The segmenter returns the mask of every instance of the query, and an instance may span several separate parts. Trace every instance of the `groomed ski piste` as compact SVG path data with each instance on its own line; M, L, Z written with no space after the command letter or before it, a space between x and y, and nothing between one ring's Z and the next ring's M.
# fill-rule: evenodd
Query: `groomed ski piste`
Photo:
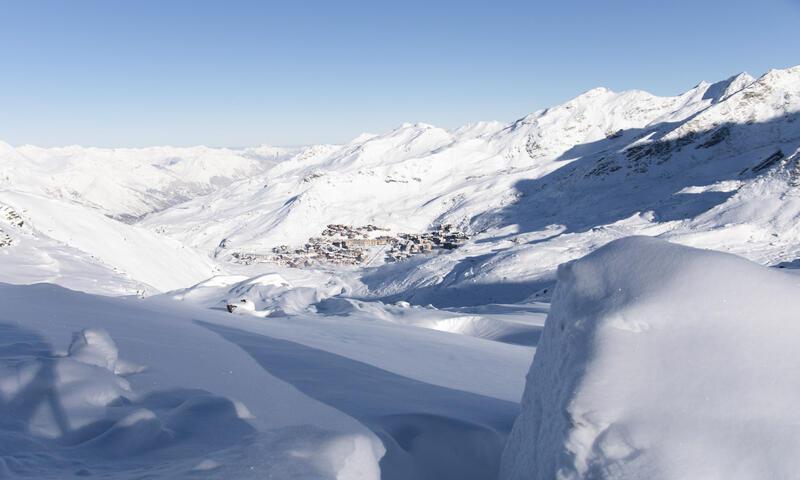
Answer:
M486 122L451 130L411 123L381 135L365 134L345 145L237 149L156 147L144 149L0 147L0 478L49 478L568 479L793 479L799 470L800 422L796 417L797 325L800 249L800 67L700 84L675 98L597 89L510 123ZM391 257L388 249L446 230L461 240ZM335 233L370 231L354 240Z

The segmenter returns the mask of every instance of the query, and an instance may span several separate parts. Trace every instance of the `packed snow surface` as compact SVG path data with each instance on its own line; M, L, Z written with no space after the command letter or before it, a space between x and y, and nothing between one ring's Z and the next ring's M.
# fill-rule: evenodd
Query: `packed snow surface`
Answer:
M800 330L800 278L766 268L733 255L685 247L646 237L632 237L612 242L584 258L560 266L551 310L529 374L521 411L504 452L501 479L665 479L710 478L729 479L794 479L800 469L800 418L796 378L800 363L796 345Z
M367 312L341 312L332 316L313 314L263 318L210 309L163 297L146 299L99 297L44 284L19 286L0 284L0 468L4 476L58 479L89 475L116 478L156 478L478 479L496 476L503 444L516 414L532 350L528 347L376 319Z

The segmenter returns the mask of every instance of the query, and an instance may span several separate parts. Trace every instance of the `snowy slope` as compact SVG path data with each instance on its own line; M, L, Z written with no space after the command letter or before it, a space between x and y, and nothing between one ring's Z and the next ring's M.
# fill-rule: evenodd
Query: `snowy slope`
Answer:
M164 291L184 287L208 278L220 269L207 256L187 248L176 241L131 224L141 217L265 172L278 162L302 152L302 148L257 147L237 150L202 147L181 148L159 147L140 149L111 149L71 147L44 149L27 145L15 148L0 142L0 274L0 281L25 282L49 281L84 291L118 294ZM15 225L17 217L24 225Z
M361 138L348 145L316 156L283 162L268 173L260 184L223 190L148 219L146 223L161 228L190 244L212 251L224 237L232 249L260 252L283 243L300 244L321 231L328 222L358 225L371 223L398 231L423 231L436 222L469 224L476 215L499 208L515 200L513 185L518 179L545 175L561 165L556 159L572 146L604 138L607 133L648 123L680 106L686 116L710 102L694 91L680 97L663 99L641 92L615 93L602 89L589 92L562 106L533 114L512 124L468 127L452 132L424 124L406 124L384 135ZM203 224L213 224L214 236L204 228L191 228Z
M197 282L213 275L216 268L208 257L182 245L177 241L160 236L147 229L114 220L93 209L44 196L0 190L0 209L13 215L0 217L0 225L11 240L11 245L0 249L0 281L29 282L46 281L63 284L82 290L121 294L139 291L156 291L169 290Z
M296 153L299 149L261 147L239 150L212 148L202 146L186 148L166 147L104 149L75 146L48 149L27 145L15 148L0 141L0 188L11 188L74 202L96 209L106 214L129 221L200 195L209 193L220 187L255 174L263 173L280 160Z
M512 305L485 305L481 308L459 308L444 310L437 309L431 305L421 306L402 301L390 304L374 300L369 301L352 298L353 279L324 272L284 268L279 271L270 271L251 278L241 275L218 275L188 288L164 294L166 298L221 311L227 310L234 314L273 318L315 315L356 318L372 321L379 321L431 329L514 344L536 346L548 305L539 303Z
M617 93L602 88L591 90L562 105L534 113L510 124L481 123L450 131L423 124L407 124L385 134L360 137L349 144L286 160L259 178L224 189L146 218L143 224L225 260L234 252L265 254L278 245L300 246L330 223L356 225L373 224L398 232L421 232L441 223L453 223L477 236L467 246L448 255L435 256L405 270L400 267L369 273L364 294L390 298L413 298L416 303L448 302L447 298L471 297L472 287L511 282L521 286L473 301L520 301L525 291L547 287L557 264L582 255L615 238L633 234L662 235L677 241L734 251L769 265L798 259L796 230L785 228L794 217L777 211L794 196L796 156L800 143L800 68L769 72L756 80L745 73L714 84L703 83L677 97L658 97L639 91ZM759 219L761 197L744 193L756 187L774 192L771 210ZM750 216L726 214L736 202L750 204ZM728 228L741 232L728 237L717 233ZM516 267L525 258L524 271Z
M269 320L192 307L167 298L117 299L73 292L51 285L16 286L0 284L0 339L0 470L5 477L48 478L95 475L113 478L191 478L428 479L480 479L495 476L504 440L514 419L532 351L528 348L443 332L379 321L363 316L299 316Z
M212 251L224 237L234 249L260 251L281 243L298 244L319 233L327 223L361 224L372 223L401 231L421 231L438 222L469 225L478 231L493 223L486 216L518 201L518 183L543 177L578 159L607 148L606 137L626 133L609 141L620 149L645 135L644 129L657 130L667 124L677 125L745 85L751 78L742 75L714 85L702 84L680 96L660 98L640 91L617 93L599 87L559 106L535 113L510 124L493 123L472 125L451 132L425 124L407 124L383 135L361 137L347 145L315 155L283 162L264 176L263 183L226 189L146 220L191 244ZM186 228L205 223L214 223L214 236L201 229Z
M306 476L312 478L377 478L377 462L383 453L379 440L358 422L298 392L295 388L264 371L247 353L189 317L161 312L136 301L115 300L84 295L45 285L18 287L1 285L2 304L10 306L2 314L3 343L0 347L0 374L3 380L0 440L3 451L3 475L36 478L60 478L100 474L118 479L155 475L165 478L250 478Z
M765 264L789 263L800 257L793 204L800 133L800 68L771 71L756 80L745 73L713 84L703 82L679 96L661 98L642 91L615 92L602 88L593 89L561 105L535 112L512 123L483 122L450 131L425 124L406 124L382 135L362 135L345 145L284 149L265 147L241 150L194 148L111 149L3 147L0 156L0 188L67 202L136 224L213 258L214 272L258 275L258 268L245 270L230 264L234 254L268 254L276 246L300 247L331 223L357 226L373 224L393 232L423 232L438 224L451 223L474 236L467 245L448 254L416 258L406 266L391 265L363 271L361 285L352 285L357 296L448 305L519 301L551 287L556 265L584 254L613 239L633 234L660 235L682 243L737 252ZM83 242L67 244L89 258L102 256L104 266L124 270L130 280L154 286L154 282ZM209 270L209 262L190 260L187 274L176 272L186 283L163 281L157 289L185 287L203 280L196 272ZM369 258L378 265L383 258L377 254Z
M505 184L516 198L502 208L476 212L469 224L480 233L472 244L449 255L435 257L398 276L376 272L370 288L381 296L398 295L418 302L444 304L456 296L460 302L515 301L552 283L552 273L558 264L583 255L613 239L635 234L658 235L683 243L736 252L765 264L780 264L800 257L800 239L794 226L800 127L796 121L800 113L800 68L771 73L749 84L746 77L734 77L723 90L720 86L705 86L705 103L717 102L686 116L686 122L674 121L694 108L657 119L644 128L627 130L607 138L572 148L549 175L518 177L511 185ZM501 182L502 175L491 176L491 182ZM723 92L712 97L708 91ZM510 282L519 288L507 288Z
M796 407L797 393L793 379L800 364L795 345L800 329L796 313L800 307L800 280L775 269L768 269L729 254L693 249L645 237L632 237L612 243L583 258L560 267L552 308L528 378L520 414L504 453L501 479L650 479L723 478L730 479L795 478L800 465L795 453L800 446L800 416Z
M506 451L504 476L551 478L557 469L567 478L790 478L797 467L786 452L797 447L788 378L797 366L789 353L797 276L785 276L736 258L640 238L614 243L556 273L559 266L623 237L642 235L739 254L764 265L800 265L800 66L755 77L743 74L670 97L598 88L510 123L482 122L448 130L425 124L406 124L380 135L362 135L347 144L288 148L213 149L208 147L127 149L0 147L0 283L0 299L0 476L60 478L90 474L118 478L276 478L495 479L535 348L546 335L528 382L524 411ZM388 235L421 233L447 223L470 235L465 243L386 264L378 246L361 265L316 264L300 269L268 262L244 264L236 256L269 254L275 246L301 247L329 224L374 225ZM110 298L71 291L38 281L103 295L145 294L146 298ZM546 333L542 331L557 275L559 283ZM647 393L655 371L661 380ZM563 338L559 322L575 337Z

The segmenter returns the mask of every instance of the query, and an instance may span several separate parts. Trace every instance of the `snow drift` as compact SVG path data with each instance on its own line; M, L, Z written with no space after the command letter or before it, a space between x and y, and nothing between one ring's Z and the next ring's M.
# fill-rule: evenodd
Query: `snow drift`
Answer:
M796 343L800 335L800 288L797 278L729 254L693 249L642 236L616 240L582 259L560 266L552 308L528 377L521 410L503 455L501 474L502 479L684 479L688 478L731 479L795 478L800 468L800 413L796 407L797 385L795 380L800 364Z
M146 300L102 297L78 293L50 285L15 286L0 284L0 398L0 478L61 479L88 476L119 479L138 478L248 478L379 479L379 460L384 450L379 439L356 420L304 394L290 384L270 374L247 353L211 329L220 315L229 331L239 331L228 313L195 311Z

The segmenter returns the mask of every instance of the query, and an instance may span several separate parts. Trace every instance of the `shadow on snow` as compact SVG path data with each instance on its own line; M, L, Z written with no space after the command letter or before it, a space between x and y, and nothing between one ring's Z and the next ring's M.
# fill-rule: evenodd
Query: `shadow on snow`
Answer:
M518 404L430 384L395 374L368 364L296 343L205 322L196 322L240 347L272 375L290 384L308 396L333 407L362 422L382 439L387 451L381 462L382 478L386 480L427 479L495 479L505 438L518 412Z

